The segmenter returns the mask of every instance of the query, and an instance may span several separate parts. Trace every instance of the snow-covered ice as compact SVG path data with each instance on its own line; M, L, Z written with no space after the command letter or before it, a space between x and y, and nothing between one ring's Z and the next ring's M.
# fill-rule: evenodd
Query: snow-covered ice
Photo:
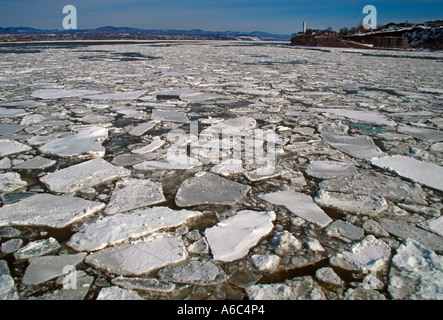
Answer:
M389 264L391 256L391 248L383 241L374 237L373 235L368 235L361 241L351 245L344 251L336 254L330 259L330 263L334 266L350 270L355 270L368 272L373 271L378 272L387 268Z
M407 238L402 242L392 260L392 264L390 269L388 290L394 299L407 300L441 300L443 296L443 257L430 250L414 240Z
M443 252L441 168L443 164L442 73L440 52L405 52L339 48L335 49L290 47L281 42L265 42L249 41L159 41L140 43L81 43L81 47L68 45L38 44L38 50L26 51L27 43L7 49L14 53L0 54L0 233L0 299L45 300L137 299L160 300L329 299L438 299L441 295L439 262ZM77 288L64 288L71 276L61 266L67 263L76 268Z

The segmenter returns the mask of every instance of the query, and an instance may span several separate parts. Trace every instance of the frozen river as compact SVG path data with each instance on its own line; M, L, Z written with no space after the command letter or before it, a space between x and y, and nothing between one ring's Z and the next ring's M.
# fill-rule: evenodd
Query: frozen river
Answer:
M204 41L174 41L125 44L64 44L0 45L0 299L337 299L443 299L443 221L441 216L443 188L443 53L290 47L280 43Z

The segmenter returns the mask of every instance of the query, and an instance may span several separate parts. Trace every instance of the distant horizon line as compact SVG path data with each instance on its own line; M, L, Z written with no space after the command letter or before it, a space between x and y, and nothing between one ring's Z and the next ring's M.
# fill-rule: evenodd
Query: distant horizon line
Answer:
M259 30L249 31L227 30L222 31L220 30L207 30L199 28L184 29L170 28L145 28L135 27L121 26L103 25L105 26L86 28L67 29L49 28L42 28L26 26L13 27L9 26L0 26L1 29L31 29L41 31L71 32L82 31L95 30L108 28L119 29L128 29L146 31L183 31L187 32L194 31L198 31L206 33L210 33L217 34L215 33L225 34L229 33L236 34L248 34L259 33L273 35L289 36L298 32L288 33L276 33L265 31Z

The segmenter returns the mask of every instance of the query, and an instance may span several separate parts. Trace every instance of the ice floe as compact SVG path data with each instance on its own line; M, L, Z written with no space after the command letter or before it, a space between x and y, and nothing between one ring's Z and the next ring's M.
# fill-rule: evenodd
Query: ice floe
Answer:
M141 147L131 151L131 152L139 154L142 154L152 152L162 147L165 143L165 141L159 138L152 140L147 146Z
M193 168L201 165L201 162L191 157L185 156L169 156L165 159L159 160L149 160L134 164L133 167L136 170L144 171L167 170L185 170Z
M356 158L363 159L368 159L376 157L381 157L385 155L380 149L376 146L371 138L367 136L350 136L340 135L322 134L322 138L326 140L327 143L343 152L344 152Z
M134 100L138 98L146 92L142 90L140 91L124 92L106 93L92 92L85 94L87 95L82 95L83 100L84 99L95 100Z
M27 285L37 285L48 281L70 272L72 268L65 268L70 266L74 267L81 263L84 259L87 254L83 252L75 254L65 254L54 256L46 256L30 258L29 261L29 265L26 270L23 278L22 282Z
M18 250L14 254L14 258L18 260L23 260L28 259L33 257L42 256L51 253L56 250L60 248L60 245L56 239L52 237L51 238L38 240L30 242Z
M40 151L46 154L50 154L62 157L75 157L79 158L96 157L103 157L105 153L105 149L102 145L102 142L108 138L108 129L100 127L92 127L81 131L77 134L54 140L40 147Z
M306 173L311 176L321 179L326 179L335 178L341 176L352 176L358 174L358 172L353 164L351 163L340 162L336 161L325 160L323 161L312 161L306 170Z
M198 174L182 183L176 195L175 201L178 206L183 207L187 207L206 204L233 205L246 196L247 193L250 189L250 187L221 177L212 173L201 173L203 174Z
M56 99L72 97L79 97L93 94L97 94L101 92L99 91L92 90L72 89L40 89L34 92L33 92L31 96L36 98L45 99Z
M165 282L161 281L156 278L144 277L127 277L120 276L113 278L111 282L115 285L120 287L124 289L145 291L166 293L170 293L176 289L176 285L171 282Z
M189 123L189 119L188 118L184 113L178 111L170 110L166 110L154 109L152 112L151 119L155 121L175 122L182 123Z
M255 254L251 256L251 261L255 268L259 271L264 271L271 272L276 271L280 262L280 257L276 255L266 254Z
M301 241L298 240L293 234L286 230L277 233L272 237L271 242L275 247L275 252L279 255L283 255L290 252L295 252L301 249L302 245Z
M378 167L392 171L399 175L424 185L438 190L443 191L443 167L432 163L422 161L406 156L395 155L393 156L388 156L379 158L371 159L370 162Z
M371 216L375 216L388 209L388 204L383 197L378 197L370 195L352 195L343 193L335 192L331 192L320 190L316 197L314 199L317 204L323 207L331 208L342 211L357 214L361 214Z
M328 113L353 119L359 121L371 123L378 125L396 126L396 122L388 118L384 115L376 111L372 111L352 110L348 109L328 108L316 108L315 110L321 112Z
M0 123L0 136L7 136L11 134L13 134L23 129L26 126L16 124L4 123Z
M166 282L170 282L199 285L208 285L220 283L225 281L227 277L224 271L210 260L198 261L192 260L184 264L168 266L159 271L158 275L160 279Z
M9 158L2 158L4 159L0 159L0 170L6 170L11 168L11 162Z
M12 172L8 172L6 173L0 173L0 193L5 192L12 192L27 186L27 182L22 180L20 175L17 173Z
M5 260L0 260L0 300L17 300L20 298L19 297L13 277L11 276L7 261Z
M388 290L393 299L404 300L441 300L443 297L443 258L413 239L406 238L397 250L395 255L393 256L389 276Z
M275 213L271 211L267 212L261 212L248 210L244 210L236 213L235 215L225 219L214 226L205 230L205 237L207 238L214 260L227 262L237 260L245 256L253 246L254 246L265 236L272 231L274 226L272 222L276 219Z
M326 300L326 296L319 285L315 282L311 276L303 276L305 277L294 278L291 280L287 280L283 283L265 284L259 284L248 287L246 291L250 300Z
M15 165L14 165L13 169L20 170L41 170L46 169L55 165L57 161L38 156L37 156L33 158Z
M0 226L46 226L54 228L63 228L75 222L90 216L105 207L105 204L99 202L91 201L80 198L68 196L58 196L44 193L46 194L37 194L14 203L5 205L0 208Z
M210 172L218 174L224 177L244 172L244 169L242 165L242 160L240 159L227 159L218 164L213 166L210 171Z
M112 216L105 217L93 222L86 224L76 233L71 238L66 245L78 251L95 251L111 245L119 244L127 240L139 238L159 230L180 226L190 219L201 215L201 211L174 210L167 207L155 207L151 208L138 209L127 213L118 213Z
M426 194L422 188L417 184L406 182L399 178L387 176L379 173L366 173L350 177L341 177L325 180L319 183L320 190L335 192L346 194L374 196L397 202L413 203L418 204L426 204Z
M443 250L443 238L435 234L419 228L413 224L403 221L384 218L379 220L381 226L388 232L402 239L410 238L418 242L424 246L432 250L441 251Z
M157 124L153 121L148 121L150 122L143 123L136 126L129 131L129 135L130 134L134 136L141 136L154 127Z
M26 145L16 141L8 139L0 139L0 156L2 157L32 150L32 147Z
M397 68L398 52L371 54L371 65L367 65L368 50L308 50L296 47L296 61L285 46L276 43L190 42L158 41L151 43L82 45L81 50L64 47L63 52L40 45L36 53L3 55L0 71L0 251L0 299L45 300L117 299L182 300L211 299L235 300L254 299L372 300L393 299L438 299L441 295L441 256L443 249L441 175L443 143L442 97L435 59L442 59L440 54L408 52L407 68ZM68 287L74 276L77 287Z
M122 167L115 166L100 158L96 158L85 162L62 169L46 175L40 179L52 192L67 193L71 193L107 182L121 178L129 175L130 171Z
M324 232L327 236L331 237L335 237L349 243L350 242L357 241L362 239L364 235L364 230L348 222L341 220L336 220L327 226Z
M427 220L427 221L420 223L420 226L425 229L429 231L433 232L441 237L443 237L443 217L439 217L439 218Z
M263 194L258 197L262 199L275 205L280 205L286 207L290 211L297 216L322 228L329 224L333 220L319 207L318 207L311 197L305 194L293 191L278 191L278 192Z
M21 239L10 239L3 243L0 248L1 253L6 254L14 253L15 252L22 246L23 242L23 240Z
M97 297L97 300L104 300L108 301L115 300L121 301L122 300L145 300L136 292L131 290L119 288L118 286L113 286L111 287L105 287L101 289Z
M364 271L368 272L373 271L377 272L386 269L389 264L391 256L391 248L383 241L374 237L373 235L368 235L361 241L352 245L341 253L337 253L330 259L330 263L334 266L340 267L344 269Z
M169 265L181 262L187 259L188 255L182 239L178 236L171 236L168 234L155 234L142 241L132 244L123 244L119 246L107 248L93 253L87 256L85 262L99 269L115 274L127 276L136 276L148 274L153 271Z
M116 183L116 188L112 194L109 202L104 212L109 215L115 213L128 211L142 207L148 206L160 203L166 200L163 194L162 184L150 180L134 179L122 179Z
M332 268L328 267L325 267L318 269L315 274L315 277L319 280L325 283L330 284L337 286L339 286L343 284L343 280L336 274Z
M443 141L443 132L441 131L425 128L405 125L401 125L398 129L398 132L410 134L410 135L419 139L430 143Z
M3 118L12 117L17 117L26 115L27 112L23 109L14 109L4 108L0 107L0 117L5 117Z

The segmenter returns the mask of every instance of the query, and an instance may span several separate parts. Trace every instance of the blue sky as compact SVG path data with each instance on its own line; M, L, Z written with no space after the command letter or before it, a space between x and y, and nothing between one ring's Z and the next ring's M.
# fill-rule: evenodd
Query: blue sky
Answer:
M77 8L77 25L79 29L107 26L124 26L151 29L200 29L214 31L264 31L273 33L288 34L301 31L303 19L307 21L308 28L324 28L331 27L335 30L358 25L365 16L362 12L364 5L374 5L377 9L378 25L393 22L420 22L431 20L443 19L443 0L423 0L419 1L401 0L378 1L340 0L333 1L317 0L304 1L296 0L235 0L164 0L160 1L146 0L128 0L124 1L110 0L0 0L0 26L4 27L8 26L12 27L23 26L47 29L63 29L62 24L64 16L62 10L65 5L71 4Z

